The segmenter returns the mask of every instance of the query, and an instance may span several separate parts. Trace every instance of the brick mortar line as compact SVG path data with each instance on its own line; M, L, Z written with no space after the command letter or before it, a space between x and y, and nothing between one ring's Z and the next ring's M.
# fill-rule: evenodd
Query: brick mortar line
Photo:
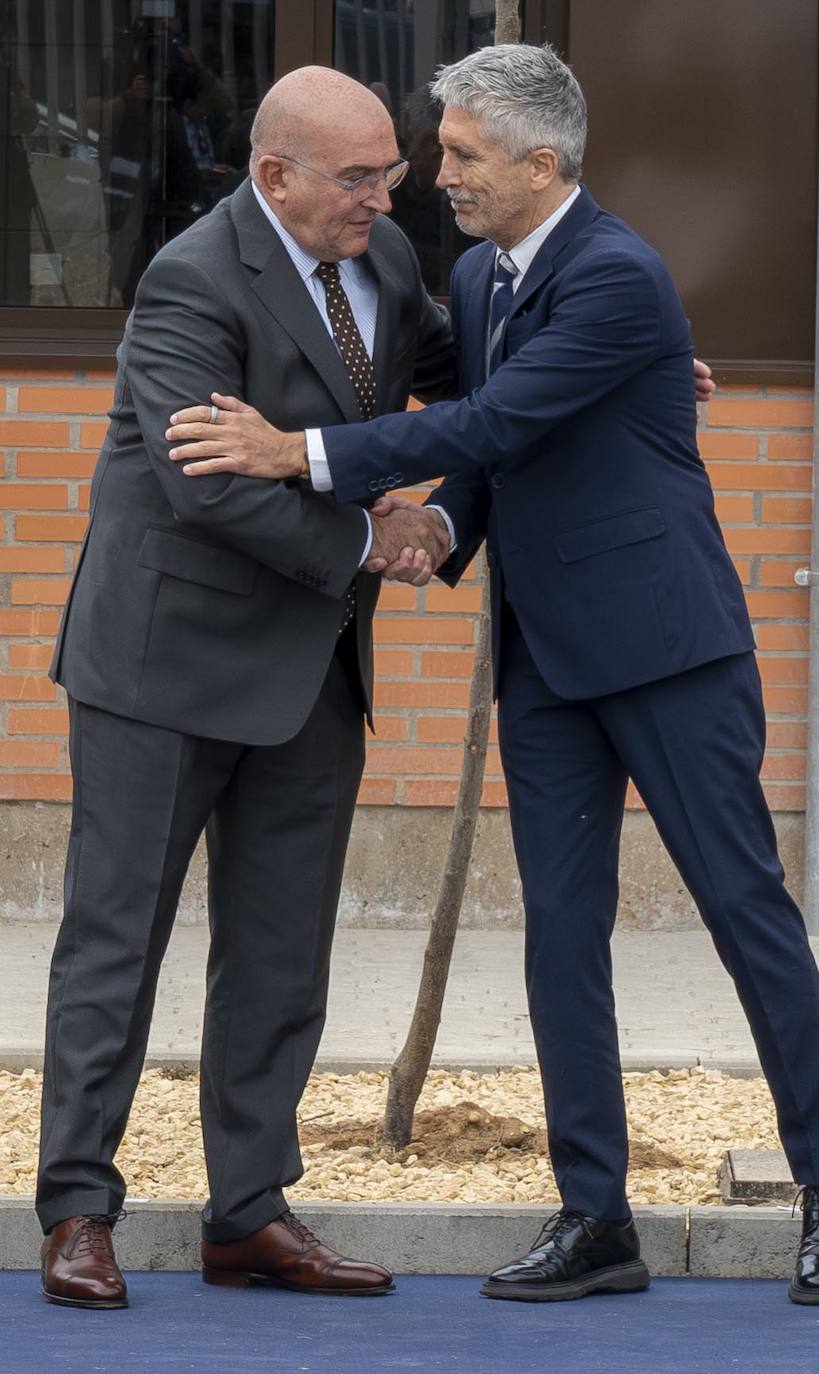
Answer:
M68 411L55 411L19 409L13 413L6 410L6 414L14 413L18 419L28 423L54 422L74 422L108 424L108 412L100 412L92 409L86 412Z
M744 427L712 425L703 428L697 432L703 434L731 434L739 437L755 435L761 440L766 439L772 435L792 436L797 435L812 435L814 431L813 425L764 425L752 423ZM726 461L743 461L734 459L721 460L717 458L708 458L705 462ZM788 460L777 460L780 462Z

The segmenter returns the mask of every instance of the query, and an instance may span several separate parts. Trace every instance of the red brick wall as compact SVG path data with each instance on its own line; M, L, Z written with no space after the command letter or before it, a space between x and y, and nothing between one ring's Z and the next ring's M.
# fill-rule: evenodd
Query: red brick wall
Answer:
M6 480L0 489L4 530L0 546L0 799L56 799L69 798L65 701L45 676L60 613L86 519L88 482L105 428L104 415L110 401L111 371L47 372L7 369L0 379L0 450L4 454ZM793 571L807 560L810 545L812 392L732 387L721 391L709 406L699 441L717 493L717 508L755 620L769 724L769 745L763 774L770 803L775 810L800 810L804 804L804 756L807 662L807 593L793 585ZM472 577L453 592L436 583L420 591L396 585L384 587L376 626L378 733L371 747L361 800L366 803L412 805L451 804L456 793L479 588ZM494 729L483 800L487 806L506 804Z

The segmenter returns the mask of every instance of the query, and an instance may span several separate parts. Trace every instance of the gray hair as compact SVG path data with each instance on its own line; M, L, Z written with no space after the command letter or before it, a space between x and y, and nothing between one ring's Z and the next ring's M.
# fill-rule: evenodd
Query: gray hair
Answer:
M483 133L502 148L513 162L522 161L530 152L541 147L551 147L557 155L559 176L570 182L580 179L586 139L586 103L577 79L551 45L502 44L492 47L485 47L448 66L439 68L430 87L432 96L443 104L456 107L481 123Z

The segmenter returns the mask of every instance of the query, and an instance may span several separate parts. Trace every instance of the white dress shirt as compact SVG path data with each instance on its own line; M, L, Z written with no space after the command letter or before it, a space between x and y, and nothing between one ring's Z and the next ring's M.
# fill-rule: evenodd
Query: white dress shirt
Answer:
M517 269L517 273L512 284L513 293L517 293L525 274L545 240L568 211L581 192L579 184L553 213L510 250L505 250L505 256L511 259ZM496 248L495 263L503 250Z

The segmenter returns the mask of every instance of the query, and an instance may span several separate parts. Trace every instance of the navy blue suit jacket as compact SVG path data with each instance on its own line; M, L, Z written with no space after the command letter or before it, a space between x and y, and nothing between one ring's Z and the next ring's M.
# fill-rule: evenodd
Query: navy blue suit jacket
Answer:
M373 494L441 476L446 479L432 499L446 508L455 526L458 547L440 575L453 586L485 537L493 582L495 663L499 664L499 597L509 599L544 681L562 697L582 700L637 686L755 646L742 591L716 519L710 482L697 450L690 326L663 260L624 223L599 208L586 188L542 245L516 294L505 337L505 360L486 381L487 310L494 271L494 245L484 241L457 261L452 280L453 325L459 350L464 399L322 431L336 496L340 502L370 501Z

